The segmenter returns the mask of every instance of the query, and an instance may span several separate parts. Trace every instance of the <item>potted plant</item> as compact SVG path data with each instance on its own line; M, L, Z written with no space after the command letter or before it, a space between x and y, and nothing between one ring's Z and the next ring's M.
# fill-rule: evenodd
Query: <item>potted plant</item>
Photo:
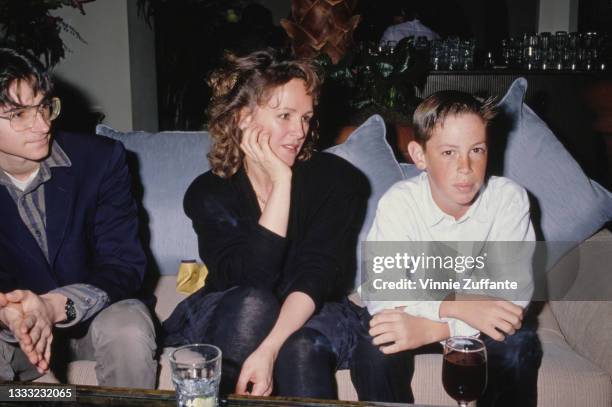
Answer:
M334 64L324 56L320 57L321 64L326 74L326 86L333 88L335 95L340 95L346 106L343 110L348 118L349 125L341 129L335 143L342 142L357 125L373 114L381 115L387 124L389 143L395 147L398 158L410 161L407 151L407 144L412 138L412 115L420 100L417 96L417 89L425 85L428 69L428 59L425 52L415 49L411 38L405 38L393 49L364 44L360 44L354 53L349 53L339 64Z
M77 8L84 14L83 4L95 0L0 0L0 45L26 50L35 56L41 58L44 64L48 67L54 66L64 57L66 48L60 36L61 31L67 32L85 43L76 30L68 24L61 17L53 16L49 12L65 6Z

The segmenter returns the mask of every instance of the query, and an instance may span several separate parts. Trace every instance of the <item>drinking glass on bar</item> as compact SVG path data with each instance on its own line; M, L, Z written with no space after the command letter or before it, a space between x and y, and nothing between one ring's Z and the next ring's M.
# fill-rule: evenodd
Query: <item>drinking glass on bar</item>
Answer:
M459 48L460 40L458 37L450 37L445 41L447 44L447 49L446 47L447 54L448 70L454 70L461 69Z
M564 56L567 45L568 39L568 33L565 31L556 31L554 39L555 59L554 64L555 62L555 69L562 70L566 68L564 64Z
M461 51L463 70L469 70L473 69L474 63L475 43L475 39L467 39L461 41Z
M538 35L534 34L525 34L523 41L523 64L525 69L530 70L538 69L540 67L541 51L539 43L539 39Z
M568 34L568 41L567 46L565 50L564 57L564 64L567 69L574 71L578 68L578 53L580 44L579 41L579 36L577 32L573 32Z
M436 39L431 42L430 59L430 65L432 69L436 71L443 69L444 65L444 57L443 44L443 40Z
M543 32L539 34L540 39L541 57L541 69L544 70L550 69L553 63L554 58L554 54L551 41L551 32Z
M221 375L221 350L217 347L213 345L203 344L191 344L177 348L171 353L169 358L172 371L172 380L176 389L178 407L216 407L218 404L218 394Z
M446 339L444 346L444 351L442 375L443 386L445 390L451 397L457 401L459 406L463 407L467 407L469 402L477 400L485 390L487 382L487 354L485 345L483 341L474 337L467 337L457 336Z

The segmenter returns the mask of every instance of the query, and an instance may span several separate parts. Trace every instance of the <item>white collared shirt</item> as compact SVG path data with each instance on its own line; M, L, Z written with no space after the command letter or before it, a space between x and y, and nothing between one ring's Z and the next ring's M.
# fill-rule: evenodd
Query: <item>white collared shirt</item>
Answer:
M461 218L457 219L443 212L433 200L427 174L424 172L417 176L394 184L380 199L373 224L367 236L367 241L457 241L476 242L499 241L535 241L535 233L530 219L528 195L523 188L509 179L502 177L490 177L475 201ZM477 330L460 320L439 317L440 301L364 301L370 313L374 314L384 309L402 306L407 313L441 322L448 322L451 336L478 334ZM522 293L519 300L512 302L523 307L529 303L524 298L530 298L533 288L531 277L531 261L529 259L520 265L529 269L520 271L523 279L528 277L529 294Z

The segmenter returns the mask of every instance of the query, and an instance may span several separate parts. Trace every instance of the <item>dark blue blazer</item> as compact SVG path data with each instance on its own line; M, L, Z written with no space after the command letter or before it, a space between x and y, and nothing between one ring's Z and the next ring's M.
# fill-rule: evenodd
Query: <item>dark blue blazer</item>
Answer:
M137 209L131 193L131 185L123 145L119 142L101 136L65 133L57 133L52 141L59 144L71 161L72 166L51 168L52 178L44 185L46 212L46 225L49 257L48 261L20 217L15 203L4 186L0 189L0 293L19 288L31 290L36 293L43 294L55 288L74 283L87 283L106 291L112 302L135 296L142 284L146 265L145 257L138 235Z

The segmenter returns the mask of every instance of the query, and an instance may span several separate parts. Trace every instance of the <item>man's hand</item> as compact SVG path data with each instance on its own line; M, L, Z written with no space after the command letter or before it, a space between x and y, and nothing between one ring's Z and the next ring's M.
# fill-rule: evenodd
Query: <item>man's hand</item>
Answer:
M29 332L36 325L36 318L32 315L24 315L22 307L20 304L15 304L9 303L7 305L0 307L0 322L12 332L29 361L34 365L38 365L40 361L39 355L35 352Z
M402 306L395 309L386 309L375 315L370 321L370 328L369 333L373 338L373 344L378 346L381 351L386 354L391 354L406 350L418 348L427 344L442 340L449 336L449 329L447 324L434 321L420 317L416 317L405 312Z
M58 294L47 294L39 296L28 290L16 290L6 294L6 299L12 304L19 304L24 315L33 319L34 323L29 329L28 336L23 342L20 339L20 345L32 363L36 365L40 373L44 373L49 369L51 353L52 331L54 323L58 322L65 318L65 311L62 307L62 300L65 308L66 297Z
M3 306L0 306L0 322L11 331L17 340L21 341L25 339L24 337L28 337L28 331L33 325L34 320L33 316L26 318L20 304L5 303Z
M242 395L250 394L256 396L267 396L271 394L273 387L273 368L276 357L275 352L265 347L259 347L247 358L243 364L236 388L236 393ZM250 392L248 390L248 383L252 383L252 388Z
M509 301L493 297L466 294L460 295L458 294L454 301L443 301L440 307L440 317L450 317L459 319L476 329L484 333L496 341L504 341L505 335L512 335L522 326L523 313L523 309Z

